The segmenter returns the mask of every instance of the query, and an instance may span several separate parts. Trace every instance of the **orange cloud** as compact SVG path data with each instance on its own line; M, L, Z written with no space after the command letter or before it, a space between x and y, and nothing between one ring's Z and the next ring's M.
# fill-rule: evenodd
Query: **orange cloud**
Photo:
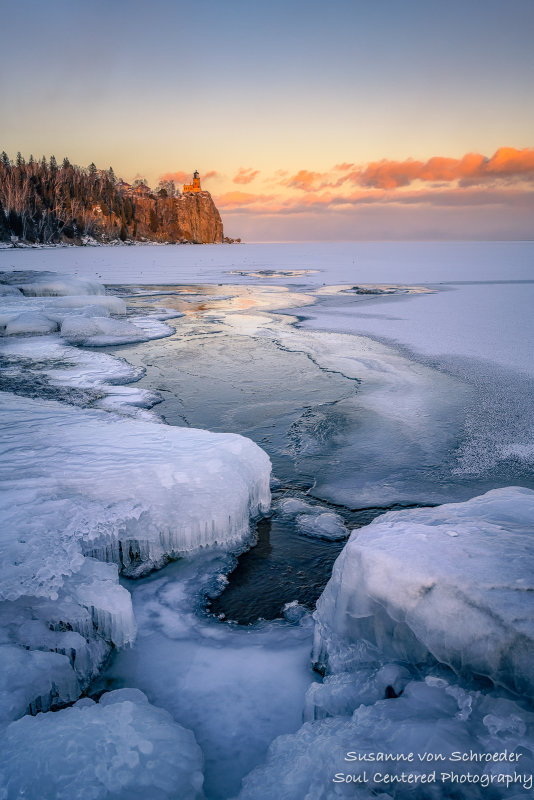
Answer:
M259 174L260 170L254 170L251 168L245 168L239 167L237 174L233 177L233 182L239 184L248 184L253 181L255 177Z
M228 213L245 213L257 215L305 214L316 212L342 213L348 210L363 206L418 206L422 208L439 207L460 207L471 208L484 206L534 208L534 192L511 188L452 187L443 190L425 189L402 191L362 188L346 194L336 194L330 191L318 193L312 192L289 198L282 198L271 195L257 195L249 193L231 192L217 199L217 204Z
M307 192L319 187L328 175L328 173L322 173L310 171L304 169L299 171L294 175L287 178L280 182L283 185L292 188L297 188Z
M338 181L338 185L347 182L363 186L387 189L392 189L407 186L417 180L427 182L450 182L483 183L498 179L516 177L530 180L534 178L534 148L519 149L504 147L497 150L493 156L488 158L476 153L469 153L459 159L440 157L432 157L425 162L411 159L400 161L384 160L369 163L366 167L350 171Z
M164 174L160 176L160 181L173 181L176 183L183 183L191 181L191 175L182 171L177 171L175 172L169 172Z

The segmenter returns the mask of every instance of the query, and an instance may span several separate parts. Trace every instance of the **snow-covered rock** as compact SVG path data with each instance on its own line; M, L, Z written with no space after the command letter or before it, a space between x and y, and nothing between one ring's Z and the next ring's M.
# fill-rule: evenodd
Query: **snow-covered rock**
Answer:
M86 697L71 707L57 712L24 717L7 726L0 758L0 797L5 800L24 797L33 800L48 798L58 800L169 800L179 797L183 800L202 798L203 756L193 734L174 721L168 712L150 704L142 691L127 689L104 694L98 704Z
M388 657L419 663L436 660L451 667L458 675L479 675L520 694L534 695L534 491L513 487L494 490L464 503L443 505L438 507L389 512L353 534L336 562L331 579L318 602L316 614L315 660L331 670L350 659L349 649L362 639L368 641Z

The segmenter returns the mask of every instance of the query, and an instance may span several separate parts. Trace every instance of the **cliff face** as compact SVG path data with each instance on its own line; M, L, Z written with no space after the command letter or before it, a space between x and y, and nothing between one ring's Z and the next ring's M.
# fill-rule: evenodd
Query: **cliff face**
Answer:
M220 215L209 192L204 191L196 193L188 193L172 199L159 196L135 199L135 218L136 222L135 237L159 241L205 243L221 243L223 239L223 227Z
M186 194L177 200L179 225L183 233L183 237L189 241L203 243L223 243L223 224L219 213L209 192L204 191L194 194Z

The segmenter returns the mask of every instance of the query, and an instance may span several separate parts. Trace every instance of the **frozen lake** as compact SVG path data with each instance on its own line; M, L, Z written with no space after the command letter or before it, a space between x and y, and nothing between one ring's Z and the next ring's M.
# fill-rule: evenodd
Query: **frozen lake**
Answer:
M206 488L221 526L203 529L210 549L184 557L142 579L111 586L107 572L105 615L113 614L113 596L126 603L124 616L138 627L136 644L115 654L87 691L95 698L112 689L141 689L155 706L167 710L177 724L193 731L204 758L205 795L209 800L227 800L239 793L242 777L263 762L270 742L283 733L299 760L299 778L287 798L300 798L310 770L320 769L323 737L340 730L338 749L354 745L349 719L361 702L361 725L386 731L391 698L397 698L412 677L412 688L402 701L394 700L399 732L406 726L424 741L438 720L467 746L485 739L489 717L493 746L515 745L523 729L511 720L524 713L497 689L494 697L485 678L457 680L447 648L456 646L445 604L437 668L399 625L393 645L369 653L351 641L351 572L322 599L323 650L331 649L331 674L324 683L310 670L313 625L310 615L349 533L391 509L410 516L412 508L470 499L492 489L511 485L534 488L534 247L532 243L238 245L0 250L0 270L54 270L108 285L107 296L27 299L5 295L5 319L12 332L0 344L6 420L20 413L25 435L39 454L39 413L48 431L60 422L66 432L58 445L53 437L43 458L21 461L33 487L34 470L43 470L35 492L49 484L53 502L42 517L51 521L51 536L59 529L72 491L80 492L86 470L93 495L87 510L73 494L76 510L67 524L86 527L98 515L99 535L82 554L113 561L113 542L105 544L109 529L114 525L122 536L135 516L127 555L121 543L120 562L130 564L128 575L144 574L142 538L144 526L155 536L148 558L158 568L167 562L161 526L172 529L173 508L181 502L180 482L194 481L188 513L202 517L202 461L188 471L187 459L193 459L195 445L177 466L164 432L171 427L244 435L265 450L273 463L273 512L256 525L256 540L224 539L225 504L232 502L242 525L244 500L234 496L230 469L241 469L239 483L242 495L248 482L244 450L238 466L228 467L215 450L207 458ZM515 497L461 511L452 529L439 519L447 546L468 541L463 526L483 536L487 514L494 514L498 533L515 512ZM252 773L243 797L270 799L284 768L284 740L279 740L265 773ZM18 644L47 650L50 630L42 632L39 614L50 612L39 604L16 612L25 614ZM429 555L430 575L411 571L411 553L399 548L394 574L420 593L432 578L432 559L439 561L440 545ZM41 521L21 476L6 463L32 536ZM476 546L451 593L459 603L476 576ZM392 622L377 613L372 632L378 639ZM76 415L89 408L82 440L76 434ZM498 574L498 555L487 552L488 575ZM348 598L346 619L341 615L344 605L328 599L335 591ZM84 461L84 452L101 457L103 472ZM94 678L109 651L92 654ZM402 745L401 733L383 746L394 750ZM308 740L318 748L312 763L307 763ZM138 482L130 492L122 463ZM512 553L519 566L527 555L519 546ZM348 642L339 643L328 626L344 632ZM228 440L228 453L241 451L237 438ZM504 602L512 619L519 616L508 596ZM424 512L429 529L435 524L432 509ZM30 404L51 398L57 406ZM527 522L513 522L518 536ZM484 583L491 604L497 595ZM399 589L400 604L412 596Z

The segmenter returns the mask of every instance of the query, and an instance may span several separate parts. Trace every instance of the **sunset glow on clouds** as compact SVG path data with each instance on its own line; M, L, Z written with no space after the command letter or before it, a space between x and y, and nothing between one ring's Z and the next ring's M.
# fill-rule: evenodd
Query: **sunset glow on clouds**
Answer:
M190 182L195 168L220 208L227 235L254 240L373 237L532 237L532 182L534 154L534 106L532 102L534 6L533 0L448 0L447 5L416 0L330 0L260 0L256 3L171 0L132 0L40 3L23 0L6 6L2 19L3 44L0 50L0 80L4 112L0 120L0 147L11 155L68 157L73 164L109 169L128 182L143 176L154 189L161 178L174 181L177 187ZM43 36L53 13L56 47ZM36 79L46 64L46 90L36 92ZM21 20L32 20L24 29L24 59L20 57Z
M517 204L523 198L530 198L534 190L534 148L517 149L510 147L501 147L490 158L477 153L469 153L459 159L437 156L424 161L409 159L398 161L385 159L360 166L349 163L337 164L329 173L303 169L284 177L278 171L257 181L260 186L276 187L276 191L265 192L259 188L257 192L232 190L215 193L215 199L221 209L227 212L247 211L247 213L272 214L308 212L313 209L352 207L365 204L389 203L452 206L511 202ZM233 179L233 183L250 183L259 170L248 169L239 171Z

